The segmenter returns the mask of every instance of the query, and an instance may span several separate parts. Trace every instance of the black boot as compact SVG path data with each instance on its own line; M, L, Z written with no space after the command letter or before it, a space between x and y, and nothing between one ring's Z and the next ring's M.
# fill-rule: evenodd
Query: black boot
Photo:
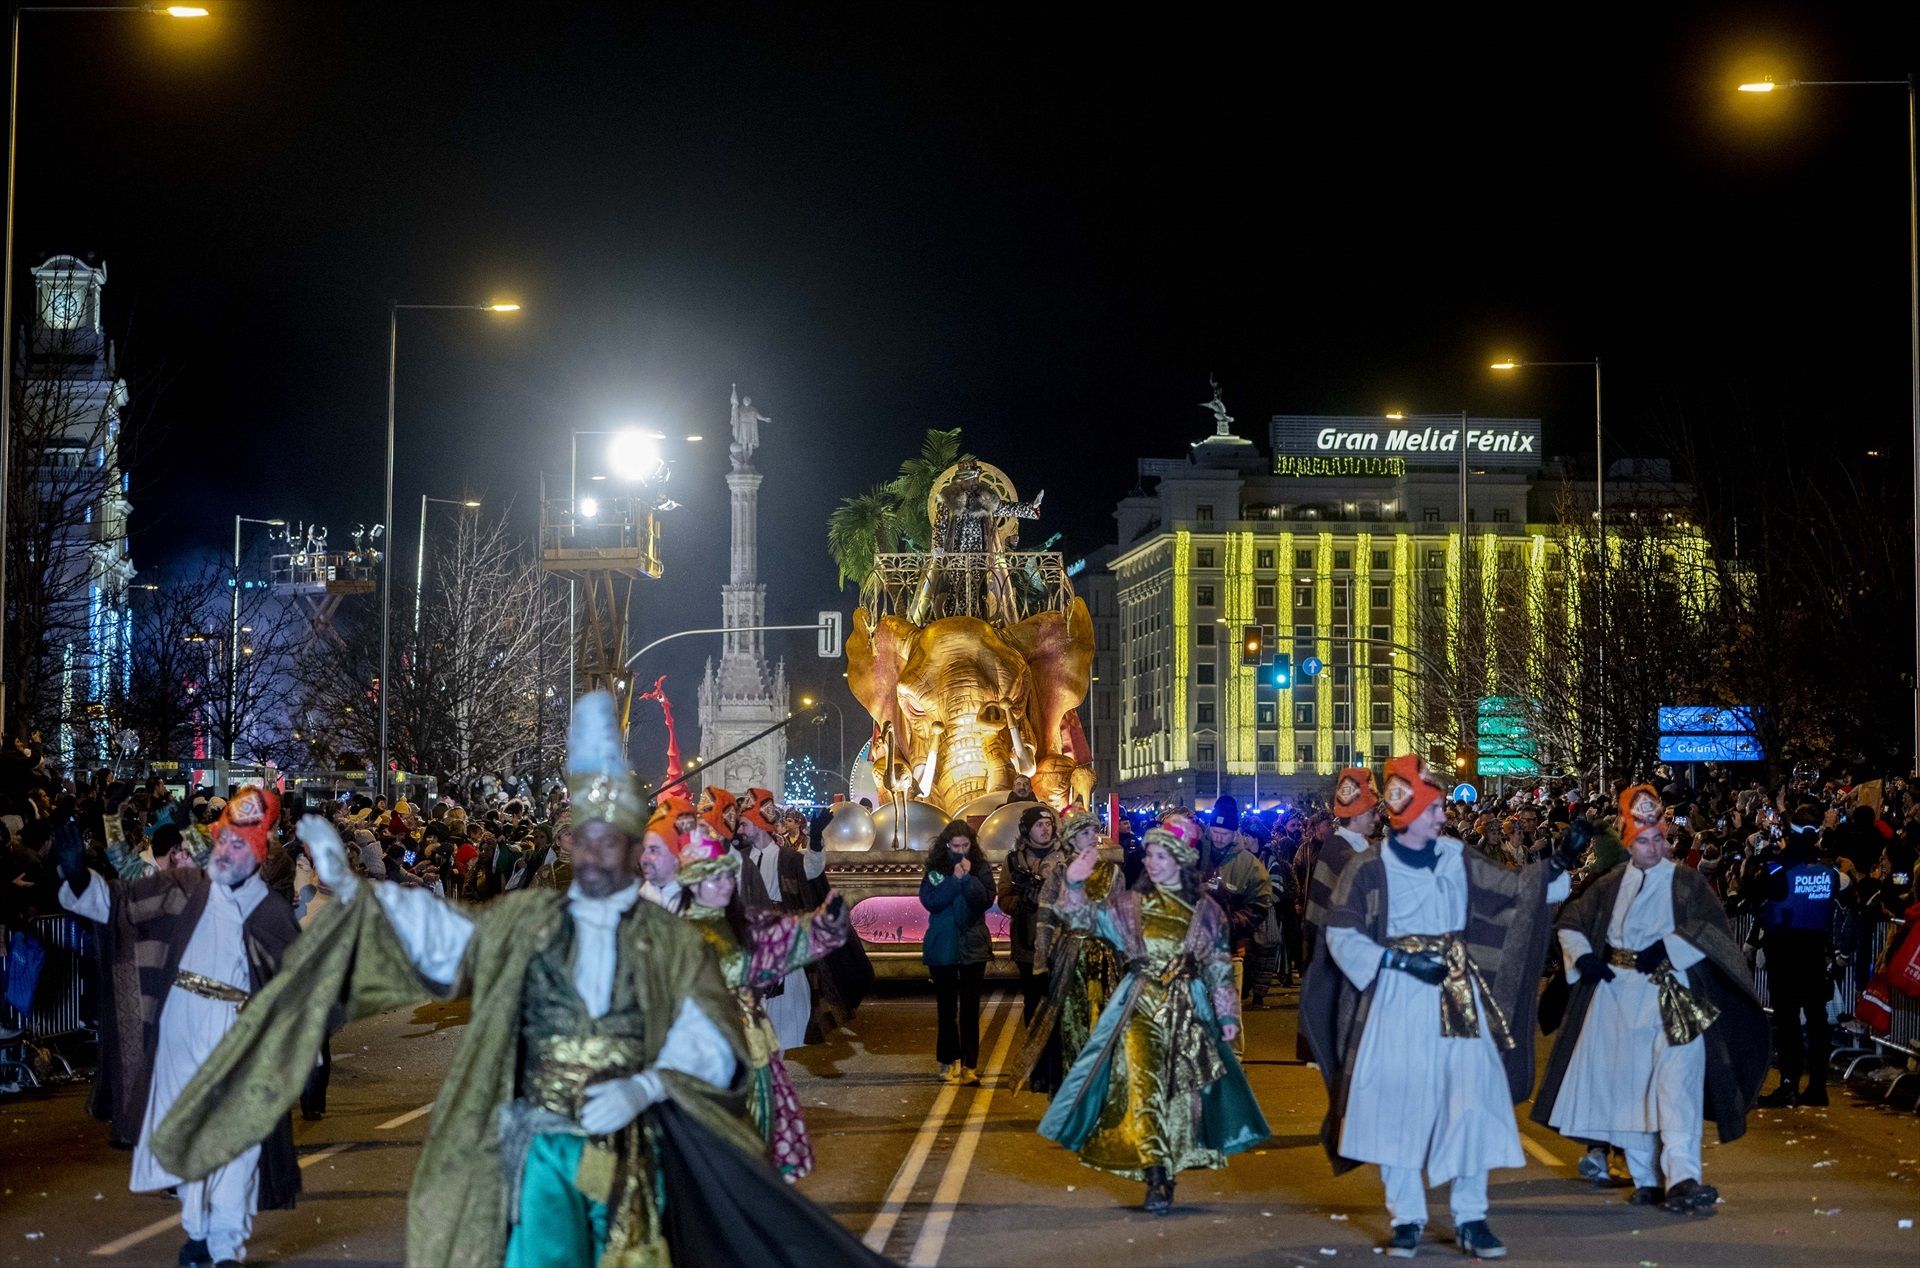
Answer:
M1170 1213L1173 1203L1174 1182L1168 1177L1165 1167L1156 1166L1145 1169L1146 1190L1144 1209L1147 1213L1156 1216L1164 1216Z
M187 1266L209 1264L213 1262L210 1250L205 1239L189 1239L181 1247L178 1254L177 1263L183 1268Z
M1668 1189L1663 1207L1669 1212L1680 1214L1711 1210L1718 1203L1717 1189L1690 1179L1681 1181Z
M1391 1238L1386 1247L1387 1256L1397 1258L1412 1258L1417 1254L1424 1225L1414 1222L1393 1225Z
M1456 1231L1456 1241L1462 1252L1468 1256L1483 1259L1501 1258L1507 1254L1506 1247L1491 1231L1484 1218L1460 1224Z
M1757 1098L1756 1104L1763 1108L1790 1108L1796 1106L1799 1102L1797 1090L1797 1080L1789 1081L1783 1078L1780 1084L1771 1092Z
M1829 1101L1826 1085L1822 1083L1812 1083L1799 1095L1798 1104L1802 1106L1817 1107L1829 1107Z

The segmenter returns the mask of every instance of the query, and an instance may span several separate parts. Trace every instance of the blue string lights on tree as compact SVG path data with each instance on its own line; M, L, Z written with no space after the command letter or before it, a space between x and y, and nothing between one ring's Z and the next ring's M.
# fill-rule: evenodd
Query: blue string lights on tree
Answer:
M829 797L823 790L822 774L811 757L806 755L788 756L785 765L785 799L788 803L821 804Z

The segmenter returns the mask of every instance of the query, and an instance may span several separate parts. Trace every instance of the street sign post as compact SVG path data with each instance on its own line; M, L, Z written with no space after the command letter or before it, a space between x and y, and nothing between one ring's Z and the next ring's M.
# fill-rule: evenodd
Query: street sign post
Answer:
M819 616L818 657L825 659L836 659L841 655L844 631L844 621L843 614L837 611L820 611Z

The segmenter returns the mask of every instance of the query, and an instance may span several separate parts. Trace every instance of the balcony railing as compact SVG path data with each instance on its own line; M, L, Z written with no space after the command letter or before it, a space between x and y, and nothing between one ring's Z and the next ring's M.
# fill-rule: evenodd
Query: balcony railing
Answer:
M1036 614L1068 610L1075 596L1062 555L1054 552L974 552L941 554L899 553L878 555L862 587L861 605L872 618L893 613L922 624L941 617L972 616L1004 627Z

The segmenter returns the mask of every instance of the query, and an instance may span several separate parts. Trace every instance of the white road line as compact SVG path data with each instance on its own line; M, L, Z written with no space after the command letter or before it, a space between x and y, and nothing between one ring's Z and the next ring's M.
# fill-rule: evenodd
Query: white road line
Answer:
M908 1268L933 1268L938 1264L995 1091L992 1086L984 1086L974 1094L964 1126L951 1154L908 1263ZM1024 1028L1010 1014L1004 1022L986 1073L988 1079L999 1077L1015 1034Z
M390 1130L401 1126L431 1112L434 1103L430 1102L422 1106L377 1125L374 1130Z
M180 1225L180 1216L176 1214L90 1251L90 1255L100 1257L113 1256Z
M1526 1131L1521 1131L1520 1136L1522 1145L1526 1152L1545 1165L1563 1169L1571 1166L1536 1141Z
M876 1254L881 1254L907 1203L958 1092L958 1085L948 1084L941 1089L896 1173L879 1211L863 1237L864 1244ZM989 1030L993 1020L1007 1005L1003 996L991 1006L982 1023Z
M162 1234L180 1225L180 1216L176 1214L92 1250L89 1256L100 1257L113 1256ZM298 1159L298 1166L303 1169L354 1147L355 1142L341 1142Z

